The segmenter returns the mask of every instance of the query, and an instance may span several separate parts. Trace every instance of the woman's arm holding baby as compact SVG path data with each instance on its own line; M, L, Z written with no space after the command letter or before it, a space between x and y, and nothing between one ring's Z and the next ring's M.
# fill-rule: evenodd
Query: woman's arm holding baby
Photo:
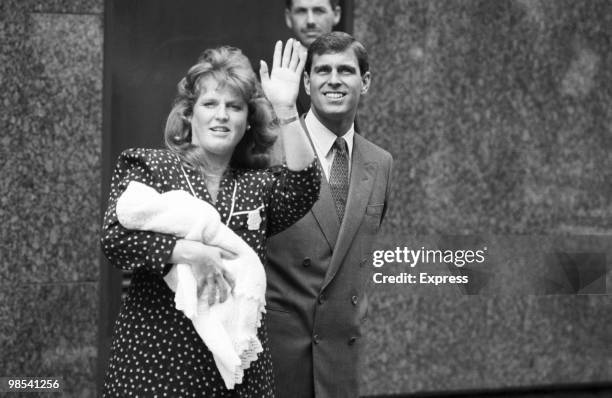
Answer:
M186 264L190 265L198 284L198 297L208 285L208 301L209 305L214 305L218 289L219 295L219 301L224 302L235 285L235 278L222 266L222 259L234 258L234 255L216 246L210 246L197 241L182 239L178 239L170 257L170 263L177 264Z

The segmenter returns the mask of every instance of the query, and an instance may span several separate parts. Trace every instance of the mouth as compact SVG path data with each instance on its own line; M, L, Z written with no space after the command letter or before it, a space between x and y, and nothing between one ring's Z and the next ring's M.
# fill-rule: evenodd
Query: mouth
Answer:
M229 133L230 131L231 130L227 127L225 126L212 126L214 127L210 127L210 130L216 133Z
M325 97L325 98L335 101L340 100L346 96L346 93L335 91L331 91L329 92L325 92L323 93Z
M230 132L230 129L228 127L224 126L214 126L208 129L213 132L213 135L225 136L226 135Z
M310 37L317 37L321 35L321 34L318 29L317 31L316 29L314 30L304 30L303 32L305 36Z

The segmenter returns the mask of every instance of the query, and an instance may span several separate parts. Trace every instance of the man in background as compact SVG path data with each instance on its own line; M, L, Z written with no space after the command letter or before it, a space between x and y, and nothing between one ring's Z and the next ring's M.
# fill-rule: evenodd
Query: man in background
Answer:
M331 32L334 27L339 23L341 16L341 9L339 5L339 0L286 0L285 19L288 28L292 31L294 38L300 41L306 51L314 41L321 35ZM310 97L305 92L304 87L301 83L296 105L300 115L306 113L310 107Z

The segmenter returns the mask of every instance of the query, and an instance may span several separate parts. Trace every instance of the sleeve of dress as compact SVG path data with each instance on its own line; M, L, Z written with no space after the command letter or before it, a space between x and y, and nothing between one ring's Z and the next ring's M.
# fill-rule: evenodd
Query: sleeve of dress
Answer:
M126 270L132 270L140 268L144 268L151 272L164 276L169 272L171 266L168 262L176 243L177 238L171 235L126 229L119 223L116 213L116 203L130 181L137 181L158 189L161 182L153 162L149 158L151 154L141 149L128 149L121 154L115 168L111 183L111 188L108 205L104 218L102 229L101 246L106 257L114 266Z
M268 208L267 212L269 221L268 226L267 235L270 236L280 232L292 225L304 216L312 207L317 200L319 195L321 174L316 157L306 168L300 171L293 171L284 166L277 167L272 174L272 179L269 190L268 197Z

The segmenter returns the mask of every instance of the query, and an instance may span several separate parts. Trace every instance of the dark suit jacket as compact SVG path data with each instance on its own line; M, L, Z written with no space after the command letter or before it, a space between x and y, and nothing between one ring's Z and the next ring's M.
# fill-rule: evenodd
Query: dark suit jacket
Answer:
M300 82L298 96L296 100L296 107L299 115L301 116L307 113L310 108L311 103L309 95L305 91L303 82Z
M266 267L268 284L267 295L267 324L274 367L278 398L354 398L358 396L358 372L361 341L361 325L366 316L368 300L365 288L371 275L370 256L373 241L384 216L388 201L392 163L392 155L355 133L348 200L342 226L339 222L328 182L323 177L319 199L310 212L294 225L269 239L267 245L268 263Z

